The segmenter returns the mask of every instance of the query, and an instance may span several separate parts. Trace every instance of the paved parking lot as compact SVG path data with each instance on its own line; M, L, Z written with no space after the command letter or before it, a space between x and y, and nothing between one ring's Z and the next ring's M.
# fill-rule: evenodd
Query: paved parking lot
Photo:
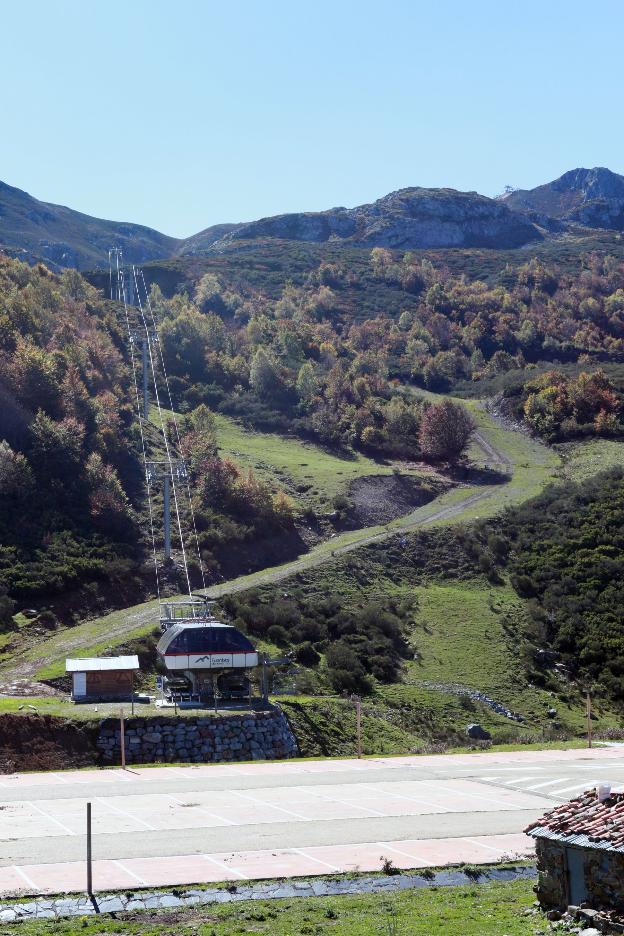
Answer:
M0 776L0 892L84 890L86 801L92 802L95 889L316 874L349 870L378 870L383 855L398 867L423 867L457 861L487 862L505 855L530 854L531 842L521 834L525 825L553 805L603 780L618 785L624 781L624 756L618 748L558 752L534 751L493 754L178 767L117 769Z

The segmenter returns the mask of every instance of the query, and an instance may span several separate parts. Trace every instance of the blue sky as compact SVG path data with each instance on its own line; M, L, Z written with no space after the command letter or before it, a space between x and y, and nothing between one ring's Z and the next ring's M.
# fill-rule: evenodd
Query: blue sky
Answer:
M291 0L21 0L1 7L0 81L3 88L0 127L0 179L35 195L98 216L142 223L176 236L186 236L214 223L247 220L276 213L360 204L407 185L446 186L496 195L507 184L527 188L555 178L570 167L602 165L624 172L623 81L621 63L624 5L620 0L496 0L411 0L317 0L308 4Z

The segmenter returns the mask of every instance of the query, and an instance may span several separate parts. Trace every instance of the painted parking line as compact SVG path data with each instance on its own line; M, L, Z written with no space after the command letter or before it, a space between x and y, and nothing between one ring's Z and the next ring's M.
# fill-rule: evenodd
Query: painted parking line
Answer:
M208 854L205 854L201 856L214 865L220 868L220 870L234 875L242 880L249 880L248 876L235 867L230 866Z
M320 802L336 803L347 807L351 809L355 809L367 813L371 816L377 817L388 818L390 814L380 811L369 806L363 806L357 803L332 796L325 799L319 796Z
M462 841L475 845L488 851L493 852L497 854L500 852L500 848L493 846L469 837L462 837Z
M499 857L512 851L527 856L532 853L533 844L523 835L502 834L484 837L367 842L349 845L314 846L229 853L201 854L117 860L113 859L94 861L93 868L98 891L128 888L131 881L142 886L167 886L174 880L179 884L192 884L234 879L247 880L277 877L314 876L347 872L357 868L361 871L380 871L382 856L389 852L400 857L400 866L404 868L418 868L470 861L488 863L495 854ZM83 888L84 862L63 862L58 864L14 866L10 868L12 878L7 877L4 887L12 892L44 893L75 892ZM207 870L206 862L215 870L212 874Z
M509 809L514 809L523 810L528 807L524 804L520 804L507 801L509 800L500 799L496 797L488 796L464 789L463 788L459 791L449 788L436 785L436 789L442 792L450 793L456 796L468 796L490 803L504 806ZM434 785L426 781L422 781L424 785Z
M546 781L527 787L527 790L531 791L549 786L557 785L559 783L566 782L572 778L561 778L553 779Z
M235 791L229 791L234 795L251 802L255 805L260 806L266 809L269 805L261 799L253 796L249 794L234 790ZM274 809L289 815L302 821L312 821L311 817L307 817L288 809L274 804L270 804L270 808Z
M438 813L446 813L451 812L451 810L439 804L418 796L412 796L402 793L398 793L391 790L374 790L384 796L391 796L391 797L419 804L424 805Z
M447 755L407 756L392 758L351 759L284 763L270 762L259 764L219 764L157 767L131 766L124 771L119 766L95 770L3 775L0 786L9 788L18 785L91 784L101 782L133 783L137 780L160 782L166 779L215 778L257 775L294 774L315 774L324 772L351 771L361 772L414 767L423 770L434 769L438 772L446 773L466 769L487 769L486 765L493 767L497 772L526 770L529 763L532 771L549 769L541 765L544 760L573 763L582 763L587 770L624 770L622 748L596 747L591 749L547 750L466 754L461 756Z
M221 821L227 825L236 825L236 823L229 819L218 814L212 812L197 804L184 802L182 800L178 799L172 795L168 797L181 807L188 808L192 808L210 817Z
M143 886L147 886L147 882L141 877L129 868L123 863L119 860L113 858L112 863L125 873L136 881Z
M12 867L16 874L20 876L26 883L29 888L31 888L36 892L37 890L37 886L22 867L14 865Z
M339 872L339 868L336 866L311 855L303 849L297 848L293 848L292 851L300 855L309 860L324 866L334 872Z
M560 789L550 791L550 795L559 797L563 794L568 793L575 790L583 790L592 787L592 784L586 780L585 781Z
M63 830L67 834L73 836L77 834L62 822L42 809L35 803L28 801L24 804L37 812L49 821L55 824Z
M413 862L416 860L416 856L400 848L395 844L391 844L387 842L380 842L379 845L384 848L390 851L400 855L409 859Z
M109 801L107 802L101 798L95 798L102 806L107 807L115 812L120 814L134 822L139 824L151 831L156 831L157 827L141 819L122 809Z
M523 764L516 766L511 766L503 767L505 766L496 767L498 773L505 772L518 772L528 769ZM538 771L546 769L544 767L536 765L531 765L532 771ZM479 776L480 775L475 773L470 779L487 779Z

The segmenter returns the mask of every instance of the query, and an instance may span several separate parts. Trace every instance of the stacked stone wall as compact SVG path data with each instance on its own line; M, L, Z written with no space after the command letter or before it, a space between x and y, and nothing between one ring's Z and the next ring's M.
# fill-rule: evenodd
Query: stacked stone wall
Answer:
M251 712L239 715L226 715L168 716L149 718L130 718L125 721L125 750L127 763L144 763L186 761L199 763L232 761L281 759L296 756L298 752L296 740L282 711L276 709L265 712ZM107 719L101 723L99 734L96 742L103 764L118 764L121 756L121 741L120 722L115 719Z

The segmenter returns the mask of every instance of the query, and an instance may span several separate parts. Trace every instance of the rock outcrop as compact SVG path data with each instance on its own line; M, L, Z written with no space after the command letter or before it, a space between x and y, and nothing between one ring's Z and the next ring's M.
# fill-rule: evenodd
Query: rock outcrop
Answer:
M378 246L397 249L459 247L514 248L542 238L541 232L532 222L515 213L499 202L473 192L461 192L451 189L406 188L382 197L375 202L350 209L340 207L321 212L310 212L279 215L244 224L209 245L212 251L224 250L239 241L262 238L274 238L312 242L341 242L349 246L371 247Z

